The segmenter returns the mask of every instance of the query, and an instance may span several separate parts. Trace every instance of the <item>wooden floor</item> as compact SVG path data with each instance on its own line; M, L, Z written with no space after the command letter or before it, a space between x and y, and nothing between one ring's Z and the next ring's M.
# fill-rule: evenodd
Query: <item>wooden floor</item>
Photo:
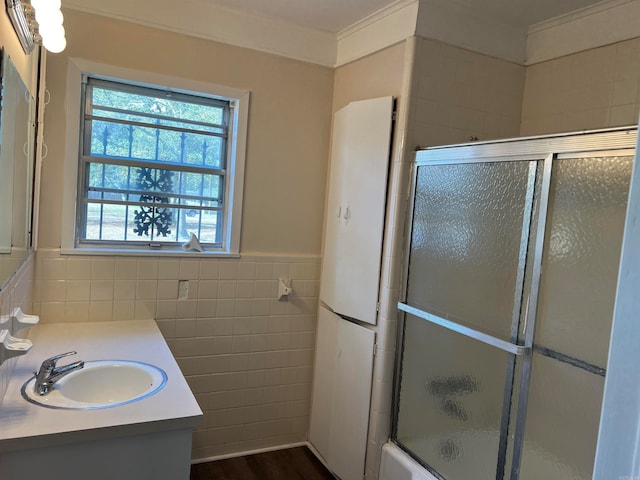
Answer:
M192 465L190 480L334 480L334 477L306 447L298 447L282 450Z

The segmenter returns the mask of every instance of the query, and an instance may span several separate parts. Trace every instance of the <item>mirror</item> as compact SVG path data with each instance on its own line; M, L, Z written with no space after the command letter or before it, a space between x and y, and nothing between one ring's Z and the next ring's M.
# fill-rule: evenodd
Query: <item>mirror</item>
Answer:
M0 290L4 288L7 282L22 264L31 250L31 228L33 188L35 129L35 101L8 55L3 51L2 59L0 109Z

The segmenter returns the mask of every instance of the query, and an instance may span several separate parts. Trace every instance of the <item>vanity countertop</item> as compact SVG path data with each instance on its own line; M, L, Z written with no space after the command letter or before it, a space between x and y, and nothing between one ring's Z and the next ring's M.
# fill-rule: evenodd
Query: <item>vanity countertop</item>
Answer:
M193 428L202 423L202 413L180 370L154 320L140 321L123 321L41 324L31 329L29 337L33 344L31 351L19 358L9 384L7 392L0 406L0 452L42 447L171 430ZM166 372L168 379L164 388L155 394L140 401L116 407L94 410L70 410L46 408L27 402L20 393L21 386L36 372L44 359L69 351L77 351L77 354L60 360L60 365L79 360L134 360L156 365Z

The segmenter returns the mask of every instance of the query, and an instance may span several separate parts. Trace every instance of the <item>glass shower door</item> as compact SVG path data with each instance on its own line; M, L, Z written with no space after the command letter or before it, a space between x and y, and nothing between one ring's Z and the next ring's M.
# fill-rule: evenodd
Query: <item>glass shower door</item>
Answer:
M404 328L402 372L395 439L437 474L454 479L480 478L485 479L503 477L507 446L507 430L515 371L515 358L525 352L525 348L517 343L531 223L541 179L541 160L506 160L500 161L422 165L417 167L406 298L400 308L407 312Z
M404 299L398 306L404 315L392 438L437 477L450 480L484 479L537 480L589 480L592 476L629 185L634 151L618 143L610 150L600 147L598 134L591 138L561 139L552 154L547 139L524 141L518 155L488 156L467 152L458 159L455 153L416 162ZM590 151L581 147L580 141L589 144Z
M620 255L633 157L629 155L595 155L588 153L581 156L575 154L560 156L554 162L550 188L538 306L522 461L519 472L521 480L590 480L592 476L602 401Z

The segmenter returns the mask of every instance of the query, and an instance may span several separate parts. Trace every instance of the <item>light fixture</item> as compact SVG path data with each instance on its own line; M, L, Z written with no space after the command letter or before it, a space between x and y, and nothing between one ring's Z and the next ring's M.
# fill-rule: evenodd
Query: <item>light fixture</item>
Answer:
M32 0L29 4L28 0L5 0L7 12L15 31L24 50L28 54L32 52L36 44L41 44L49 51L53 53L60 53L66 46L66 41L60 0Z

